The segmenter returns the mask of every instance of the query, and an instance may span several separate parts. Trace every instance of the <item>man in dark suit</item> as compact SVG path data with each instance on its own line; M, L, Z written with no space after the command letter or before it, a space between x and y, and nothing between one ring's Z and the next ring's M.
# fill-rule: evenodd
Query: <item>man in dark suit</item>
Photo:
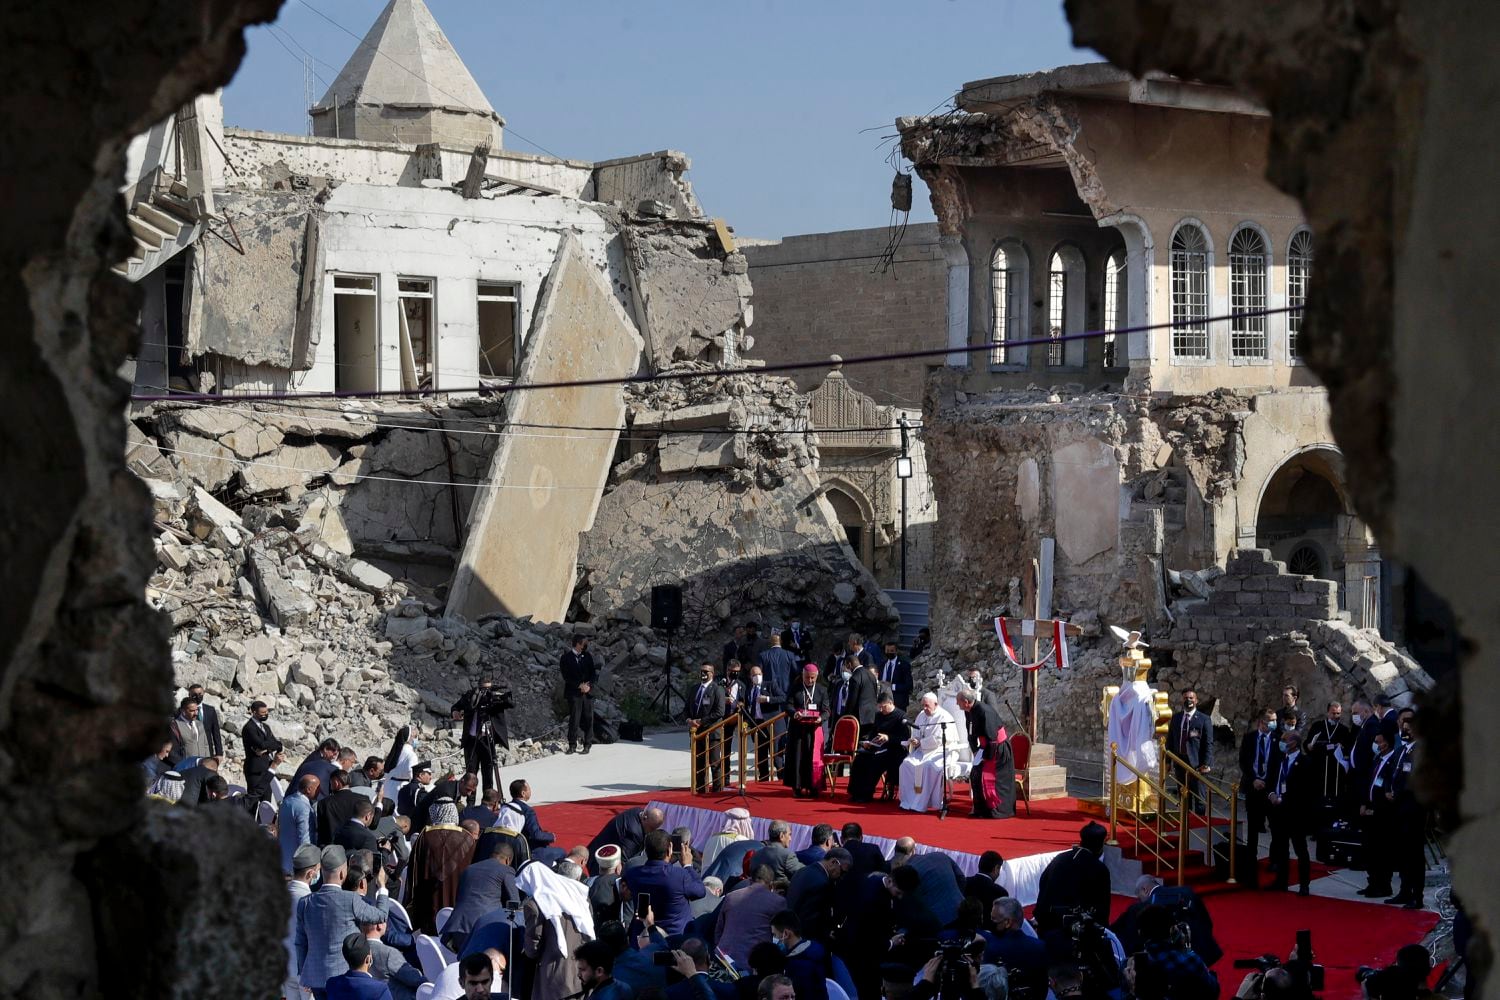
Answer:
M331 793L331 777L333 772L338 769L337 760L340 750L339 741L329 737L321 743L318 748L311 752L299 766L291 781L291 787L298 787L303 776L312 775L319 779L319 797Z
M726 698L723 686L714 679L714 666L705 662L700 668L700 679L697 685L685 693L684 699L690 733L695 735L692 741L692 769L698 787L718 791L725 785L725 779L722 766L722 740L716 736L703 740L696 739L697 732L710 728L724 719Z
M490 857L469 866L461 874L453 909L445 924L438 929L441 942L456 954L463 952L468 934L480 918L493 911L502 908L506 902L520 899L513 867L513 850L509 844L501 842L496 844Z
M1110 872L1101 859L1107 834L1104 827L1092 821L1081 830L1079 845L1052 858L1040 877L1037 903L1034 912L1038 931L1061 931L1063 914L1070 909L1082 907L1088 909L1099 924L1107 926L1110 908Z
M880 684L874 667L861 664L853 668L849 685L849 695L842 714L852 715L858 719L862 729L872 724L876 714Z
M749 665L749 676L745 686L745 694L740 705L743 726L749 729L758 726L777 712L784 699L773 694L765 681L764 671L760 663ZM774 736L768 729L754 731L753 738L757 777L761 781L769 780L773 756Z
M1391 783L1391 802L1396 833L1392 843L1395 868L1401 879L1401 891L1384 902L1419 910L1423 904L1426 869L1427 816L1425 807L1417 800L1413 780L1419 747L1415 731L1415 709L1403 708L1398 715L1399 742L1396 747Z
M810 846L796 852L796 856L804 866L815 864L823 860L829 850L838 845L834 831L831 825L824 823L819 823L812 828Z
M219 767L219 760L214 757L205 757L197 764L180 772L184 782L183 789L178 801L186 805L196 805L206 801L208 797L205 790L208 779L216 775Z
M379 840L370 828L376 820L376 810L371 802L362 798L354 806L352 815L334 831L333 842L350 854L358 850L368 850L379 853Z
M412 819L412 834L417 833L426 822L426 801L430 794L433 780L432 762L423 760L413 765L413 779L402 786L397 796L396 813Z
M647 861L643 864L626 871L623 877L634 901L648 895L655 926L669 936L682 933L692 917L690 902L706 895L706 890L697 872L683 864L681 859L674 856L672 841L665 830L655 829L646 835L644 847Z
M256 700L250 707L251 715L242 728L241 735L245 756L243 771L246 782L247 796L260 801L271 801L272 793L270 776L271 768L284 758L282 754L283 746L271 731L268 724L269 708L263 701Z
M316 806L316 826L318 842L322 847L334 843L334 835L355 812L361 802L369 804L370 800L347 785L347 772L340 769L333 772L330 778L332 792L319 800Z
M780 635L772 635L770 647L764 651L753 661L741 660L747 667L752 663L759 663L770 699L768 715L780 712L800 675L801 667L799 656L782 647ZM786 733L786 723L783 719L775 724L775 734L778 739Z
M1185 761L1188 767L1174 763L1174 770L1185 793L1189 795L1193 810L1201 814L1206 808L1206 801L1199 792L1199 783L1195 775L1210 772L1213 762L1213 739L1212 726L1207 714L1198 711L1198 694L1191 688L1183 692L1181 710L1173 715L1169 725L1167 749Z
M1275 776L1267 794L1271 832L1270 862L1278 874L1273 888L1284 891L1288 886L1289 864L1288 846L1295 850L1298 861L1299 895L1309 896L1311 860L1307 839L1316 821L1320 779L1310 758L1302 752L1302 736L1294 731L1279 734L1278 753L1271 772Z
M1368 884L1358 892L1362 896L1379 898L1391 894L1391 880L1396 864L1394 846L1396 833L1393 784L1398 764L1395 740L1383 727L1377 726L1373 735L1370 752L1373 762L1361 779L1359 811L1361 836Z
M646 836L660 827L664 821L664 815L660 809L652 807L643 809L628 809L618 814L607 823L588 845L590 858L589 865L591 874L598 874L597 853L603 846L612 844L618 846L621 858L629 858L643 850Z
M852 870L852 856L842 848L834 847L818 862L806 865L793 876L789 884L786 900L787 908L796 914L802 926L803 936L828 946L834 925L835 884Z
M754 621L745 623L745 638L738 646L735 658L740 660L741 664L756 662L763 651L767 648L765 639L760 636L758 623Z
M800 619L794 617L780 634L781 646L799 657L809 655L814 641L814 632L812 628L803 624Z
M983 927L987 930L994 930L991 907L995 900L1008 895L1006 889L998 884L997 880L1004 864L1004 858L996 850L986 850L979 859L977 873L966 878L963 887L964 896L978 899L984 907Z
M508 746L508 734L504 721L504 714L510 703L510 693L495 691L493 678L483 677L476 688L467 692L451 706L450 714L453 719L461 721L461 747L464 753L465 771L479 775L484 789L499 789L499 776L496 768L495 749L497 744Z
M216 708L205 702L206 693L203 685L195 683L188 688L188 697L199 703L199 719L209 743L211 755L222 758L225 754L219 714Z
M593 685L598 681L598 669L592 656L588 651L588 638L582 635L575 635L571 649L562 655L561 664L564 691L569 707L568 748L566 753L576 753L581 731L584 755L589 753L593 742Z
M342 943L342 954L349 971L343 974L328 978L323 991L328 1000L392 1000L392 994L386 983L373 977L369 972L372 962L372 948L362 932L356 931L347 934Z
M908 707L913 686L910 661L900 656L898 644L893 640L887 640L884 646L884 659L878 666L880 683L891 690L896 707L904 713Z
M998 692L991 687L985 687L983 673L975 666L970 666L965 674L966 681L971 689L975 691L978 696L978 702L992 709L997 718L1003 718L1004 707Z
M724 644L721 655L721 667L727 669L730 660L738 659L740 645L744 642L746 633L743 625L734 628L732 637Z
M863 840L862 828L859 823L850 822L843 825L840 837L841 844L851 855L853 865L852 874L861 876L874 872L888 872L888 864L880 848Z
M1247 821L1247 844L1256 845L1258 835L1264 830L1272 762L1277 753L1272 709L1264 709L1241 740L1239 751L1239 761L1241 777L1240 785L1245 797Z

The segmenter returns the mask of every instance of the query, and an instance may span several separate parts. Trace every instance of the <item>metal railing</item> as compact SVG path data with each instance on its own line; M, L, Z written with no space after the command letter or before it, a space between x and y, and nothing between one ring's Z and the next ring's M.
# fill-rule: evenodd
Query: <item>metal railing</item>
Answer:
M768 773L773 778L778 771L778 757L786 751L777 745L775 724L786 717L786 713L779 713L756 724L736 713L708 726L692 731L690 735L691 761L690 789L695 794L707 794L714 790L709 781L710 749L717 749L720 778L728 778L731 766L737 766L739 788L743 790L747 781L747 768L756 768L756 758L752 756L763 742L767 745ZM737 765L730 764L737 755ZM727 779L725 784L735 784Z
M1184 879L1186 838L1178 835L1175 863L1166 852L1169 837L1185 828L1187 821L1187 800L1185 796L1173 796L1166 788L1160 777L1146 774L1119 756L1117 743L1111 743L1108 787L1109 844L1118 845L1120 828L1127 825L1136 855L1147 854L1155 863L1155 875L1161 876L1164 870L1175 870L1177 884L1181 885ZM1149 820L1144 820L1136 810L1127 810L1125 821L1120 816L1118 774L1117 765L1135 775L1137 781L1157 796L1157 805Z
M1206 862L1212 866L1216 837L1214 820L1216 797L1226 802L1229 821L1226 843L1228 859L1228 884L1236 883L1236 846L1237 839L1239 782L1231 782L1227 787L1201 773L1184 759L1166 748L1163 739L1160 756L1161 784L1165 789L1169 776L1178 785L1178 796L1185 804L1196 798L1203 802L1202 827L1204 834L1204 854ZM1180 839L1183 844L1193 835L1194 826L1184 826L1184 832ZM1184 774L1190 780L1184 781Z

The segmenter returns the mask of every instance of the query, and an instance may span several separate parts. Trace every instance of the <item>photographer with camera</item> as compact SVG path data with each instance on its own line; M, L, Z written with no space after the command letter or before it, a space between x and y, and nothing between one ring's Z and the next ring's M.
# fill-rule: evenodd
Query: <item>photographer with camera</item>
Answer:
M1037 903L1034 911L1037 928L1044 936L1061 928L1062 915L1080 907L1088 910L1096 922L1103 924L1109 922L1111 882L1109 870L1101 859L1108 831L1102 826L1092 821L1080 830L1080 845L1058 855L1047 866L1040 877Z
M1244 978L1234 996L1248 1000L1310 1000L1324 989L1325 974L1322 966L1315 964L1310 931L1301 929L1296 936L1296 944L1283 965L1274 954L1267 954L1255 959L1237 960L1233 967L1254 970Z
M1153 904L1142 909L1136 922L1144 953L1165 979L1167 995L1174 1000L1218 1000L1220 985L1217 978L1198 955L1189 948L1171 911L1164 907Z
M981 986L981 958L983 946L979 940L948 939L941 941L935 954L922 968L919 979L907 996L909 1000L986 1000L988 994ZM1004 980L993 971L986 979L1001 996L1007 995Z
M480 775L483 790L500 789L495 760L495 745L509 749L507 720L505 714L514 704L510 690L495 690L493 678L486 676L451 707L452 719L462 720L461 744L465 762L464 771Z

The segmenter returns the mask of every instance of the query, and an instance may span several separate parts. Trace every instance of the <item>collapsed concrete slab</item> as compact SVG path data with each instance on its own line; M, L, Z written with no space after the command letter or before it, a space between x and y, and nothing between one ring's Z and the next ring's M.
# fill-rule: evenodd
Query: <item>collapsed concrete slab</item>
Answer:
M618 434L593 431L566 436L513 430L518 424L618 427L625 416L623 387L616 385L518 392L511 396L506 429L493 456L489 475L469 515L469 531L449 598L448 613L474 618L495 611L560 622L567 611L575 582L579 535L592 525L609 472ZM518 383L538 383L634 374L639 364L643 343L597 267L589 261L578 241L571 234L564 237L539 302Z

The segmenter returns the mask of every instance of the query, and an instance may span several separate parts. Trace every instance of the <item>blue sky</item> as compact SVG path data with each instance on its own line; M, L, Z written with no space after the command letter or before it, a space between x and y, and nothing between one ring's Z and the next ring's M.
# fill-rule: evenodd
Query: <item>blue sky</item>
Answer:
M1074 49L1060 0L638 0L610 3L597 0L426 0L494 107L507 119L507 148L595 160L667 148L682 150L692 159L691 181L708 214L726 218L740 235L766 237L887 225L891 172L882 140L899 114L922 114L947 101L965 81L1098 59L1092 51ZM302 49L314 56L314 100L321 96L358 43L318 12L362 38L386 0L287 0L276 26L251 29L247 59L223 97L228 125L304 133ZM931 220L925 189L919 183L913 221Z

